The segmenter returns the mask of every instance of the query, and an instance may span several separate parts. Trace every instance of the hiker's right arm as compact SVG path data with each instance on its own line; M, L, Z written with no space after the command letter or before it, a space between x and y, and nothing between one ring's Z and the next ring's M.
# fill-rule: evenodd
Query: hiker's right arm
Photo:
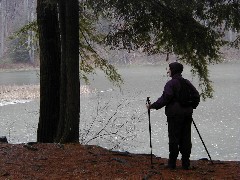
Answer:
M167 82L164 88L164 90L162 96L160 98L159 97L157 101L152 104L151 103L150 109L156 109L156 110L160 109L168 104L172 99L174 95L172 84L172 81L168 81L170 82Z

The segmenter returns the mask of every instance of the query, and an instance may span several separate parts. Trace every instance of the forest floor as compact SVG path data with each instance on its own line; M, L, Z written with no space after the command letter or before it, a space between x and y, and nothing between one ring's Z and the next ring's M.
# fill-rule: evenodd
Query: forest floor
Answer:
M55 144L16 144L0 143L0 179L12 179L16 180L21 179L68 179L92 179L117 180L130 179L135 180L146 179L169 179L173 180L188 179L196 180L200 179L213 180L229 179L234 180L240 179L240 162L234 161L213 161L213 165L210 161L204 160L197 160L191 161L191 170L182 170L180 160L177 161L177 168L174 170L165 169L163 165L167 163L167 159L153 156L153 164L151 167L151 156L146 154L135 154L112 151L96 146L73 144L67 144L63 145Z

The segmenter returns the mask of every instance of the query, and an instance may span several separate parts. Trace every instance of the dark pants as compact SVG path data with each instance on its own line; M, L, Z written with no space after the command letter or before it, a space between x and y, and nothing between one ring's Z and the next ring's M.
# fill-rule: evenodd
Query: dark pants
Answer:
M192 145L191 140L191 129L192 119L192 115L185 115L181 116L167 117L168 125L169 148L169 165L172 166L176 166L176 160L178 156L179 152L179 150L182 155L182 166L185 167L189 167L190 163L190 160L189 160L191 152Z

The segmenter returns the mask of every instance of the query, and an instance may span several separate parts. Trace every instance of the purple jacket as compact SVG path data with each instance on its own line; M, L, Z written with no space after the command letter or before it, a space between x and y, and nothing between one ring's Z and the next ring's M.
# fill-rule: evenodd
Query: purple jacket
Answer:
M180 81L177 79L182 78L182 75L180 74L176 74L174 75L173 75L172 79L167 82L164 88L164 90L162 96L155 102L150 106L151 109L155 109L157 110L165 106L165 112L166 116L172 116L191 115L193 112L193 108L191 107L183 107L176 101L176 97L178 93L180 90ZM196 94L200 95L199 94L195 87L193 86L189 80L187 80L187 84L188 82L193 88L196 92Z

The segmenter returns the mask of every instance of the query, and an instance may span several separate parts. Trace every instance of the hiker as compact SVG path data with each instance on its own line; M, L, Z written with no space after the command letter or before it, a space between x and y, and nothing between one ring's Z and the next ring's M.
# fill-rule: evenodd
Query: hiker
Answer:
M154 109L158 110L165 106L165 113L167 117L168 126L169 148L169 159L166 168L172 169L176 169L176 161L180 150L182 157L182 169L189 169L190 165L190 157L192 145L191 140L191 125L193 120L192 117L193 111L193 107L185 107L180 104L177 99L178 95L180 92L181 84L180 80L184 80L181 74L183 70L183 65L177 62L169 63L169 67L168 74L172 79L167 82L164 89L162 96L155 102L147 106L148 109ZM185 81L192 87L194 95L200 98L199 94L195 87L187 80Z

